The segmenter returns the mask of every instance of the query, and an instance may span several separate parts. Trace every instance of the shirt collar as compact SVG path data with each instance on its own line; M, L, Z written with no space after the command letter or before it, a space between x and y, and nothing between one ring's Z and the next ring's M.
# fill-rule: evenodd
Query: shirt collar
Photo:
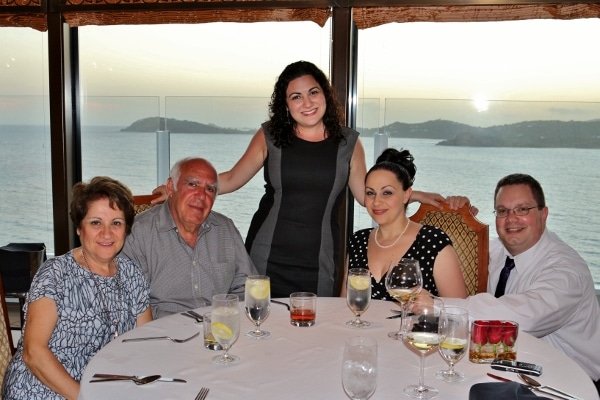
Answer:
M544 249L544 244L548 239L548 232L545 228L543 233L539 240L530 248L524 252L514 257L505 249L505 255L509 257L514 259L515 263L515 267L517 270L525 268L530 265L534 265L539 256L540 249Z

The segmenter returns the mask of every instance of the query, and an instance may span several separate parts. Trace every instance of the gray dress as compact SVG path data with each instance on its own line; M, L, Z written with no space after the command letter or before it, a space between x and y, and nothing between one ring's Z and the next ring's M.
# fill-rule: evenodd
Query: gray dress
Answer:
M345 140L336 141L329 138L319 142L308 142L294 136L291 147L276 148L269 134L269 123L263 124L268 152L264 165L265 193L252 220L246 241L246 247L259 273L270 276L272 297L286 297L292 292L307 291L316 293L320 296L332 296L336 275L336 265L340 249L340 230L338 220L339 208L347 187L350 171L350 163L358 137L358 132L344 127Z

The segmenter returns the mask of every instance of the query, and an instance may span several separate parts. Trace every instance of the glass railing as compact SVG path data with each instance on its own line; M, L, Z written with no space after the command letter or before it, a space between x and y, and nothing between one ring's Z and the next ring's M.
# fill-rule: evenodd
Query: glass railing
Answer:
M414 188L420 190L468 196L480 211L478 218L491 226L491 237L496 237L492 212L494 184L504 175L515 172L524 172L536 177L544 187L549 208L548 226L579 252L589 264L595 281L600 283L600 250L595 227L600 225L600 215L589 211L589 200L600 195L600 171L596 168L600 146L589 145L600 138L595 124L600 124L600 103L572 103L492 102L485 116L480 112L469 118L470 101L442 100L368 99L359 101L357 120L369 167L373 165L376 154L375 133L385 134L389 146L408 149L413 153L418 170ZM123 181L137 194L148 193L158 184L157 131L169 131L168 156L171 165L178 159L189 156L200 156L209 159L218 171L228 170L242 156L253 134L267 117L268 97L169 97L164 100L165 117L160 120L161 98L150 97L88 97L82 116L83 179L88 180L95 175L107 175ZM0 215L4 229L0 234L0 241L45 241L52 255L52 219L49 130L47 126L14 125L0 123L0 133L3 137L3 172L0 182L4 190L0 192ZM248 184L234 193L220 196L213 207L233 219L244 237L264 190L264 179L260 171ZM580 110L582 117L565 121L545 119L537 113L538 109ZM356 203L354 219L354 230L370 226L372 222L365 210ZM474 143L482 137L516 141L509 148L496 145L484 147ZM528 140L530 136L536 137L540 148L522 147L517 140ZM452 141L457 137L472 141L449 146L439 144L444 140ZM524 120L503 120L504 115L513 115L517 111L525 114ZM451 109L466 119L453 121L445 112ZM562 147L542 147L541 142L562 141ZM416 109L430 110L416 120ZM574 196L582 188L586 188L584 196ZM587 148L574 148L585 142ZM502 110L496 118L493 110ZM409 214L417 208L410 205ZM530 119L527 115L527 109L532 110Z
M0 171L0 227L0 247L9 243L26 242L45 242L49 252L53 252L53 226L50 136L49 123L45 118L48 114L47 109L47 96L0 96Z

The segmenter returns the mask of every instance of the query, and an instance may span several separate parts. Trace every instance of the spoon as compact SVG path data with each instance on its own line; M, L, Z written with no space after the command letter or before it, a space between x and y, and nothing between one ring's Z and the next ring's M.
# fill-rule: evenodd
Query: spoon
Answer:
M583 400L579 398L557 389L547 385L543 385L539 382L533 378L525 374L519 373L518 376L525 382L529 385L539 389L546 389L557 393L545 392L562 398L576 400Z
M152 375L143 377L120 375L97 374L93 377L100 378L104 379L92 380L91 379L90 383L99 382L113 381L124 380L129 380L133 381L137 385L144 385L159 380L161 377L161 375Z

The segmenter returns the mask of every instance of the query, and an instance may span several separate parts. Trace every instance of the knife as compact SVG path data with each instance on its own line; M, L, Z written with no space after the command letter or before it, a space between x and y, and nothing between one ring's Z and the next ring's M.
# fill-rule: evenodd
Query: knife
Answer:
M195 317L200 321L197 322L202 322L203 320L203 316L193 310L188 310L187 313Z
M552 395L552 396L567 400L582 400L577 397L565 394L564 395L545 388L539 388L521 383L521 382L516 381L496 375L491 373L486 373L489 377L505 382L515 382L527 387L528 388L533 391L537 391L548 394Z
M92 378L98 378L89 382L102 382L107 381L124 380L129 377L125 375L103 374L94 374ZM161 377L156 381L168 382L187 383L187 381L183 379L175 378ZM144 376L139 376L140 379L144 378Z

